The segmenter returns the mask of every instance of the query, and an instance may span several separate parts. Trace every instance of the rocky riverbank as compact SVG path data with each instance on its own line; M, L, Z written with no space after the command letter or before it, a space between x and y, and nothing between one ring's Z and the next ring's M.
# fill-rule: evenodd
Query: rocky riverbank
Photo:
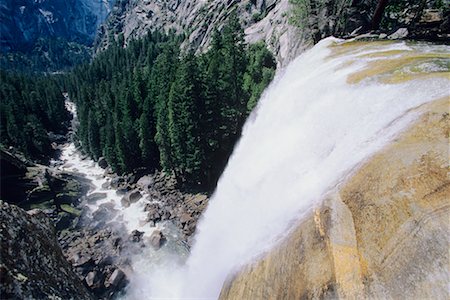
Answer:
M97 192L95 185L82 171L71 171L63 167L70 165L71 161L54 161L50 167L22 161L14 155L2 152L2 160L13 162L20 174L14 178L15 186L20 187L21 195L13 202L41 218L34 220L18 207L4 203L1 214L8 214L6 207L20 212L24 220L11 222L2 220L2 227L11 224L18 230L27 231L26 236L32 236L37 233L26 222L45 222L41 233L51 237L48 242L68 264L76 277L69 279L85 287L90 298L109 299L121 293L128 283L127 278L133 273L130 258L147 246L157 250L164 246L167 241L173 237L165 227L175 228L179 242L188 249L191 242L190 238L195 230L196 223L208 200L207 195L182 192L177 188L175 178L162 172L147 174L142 170L122 176L114 175L103 159L98 162L105 172L99 176L105 179L101 189L107 192ZM16 290L22 283L22 277L10 273L14 268L14 260L4 261L17 245L8 242L9 237L2 232L2 266L8 266L4 270L7 275L3 294L20 297L39 293L40 287L31 285L30 290ZM123 219L122 211L139 203L145 218L139 222L139 228L130 232ZM16 242L35 253L42 254L44 250L23 235L17 235ZM36 274L37 278L45 284L49 285L55 295L65 296L58 291L60 287L47 280L45 274ZM113 193L121 199L119 206L107 198ZM40 260L30 256L29 260L38 262L37 267L45 270L46 266L40 266ZM29 279L28 271L24 269L21 274ZM82 157L87 163L90 158Z

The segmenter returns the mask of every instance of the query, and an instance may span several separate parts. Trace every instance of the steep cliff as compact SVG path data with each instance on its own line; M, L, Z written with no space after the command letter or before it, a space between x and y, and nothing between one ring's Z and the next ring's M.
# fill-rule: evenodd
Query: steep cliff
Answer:
M365 33L375 29L375 33L384 32L390 34L401 28L407 28L405 36L424 39L445 39L450 36L449 5L435 0L407 1L390 1L381 13L381 24L373 25L373 18L376 12L378 1L374 0L315 0L311 1L301 0L201 0L164 0L158 1L124 0L117 3L112 14L102 27L97 46L99 50L107 47L111 40L123 35L125 43L131 39L140 37L149 31L158 30L172 30L187 37L183 47L203 51L208 47L214 28L221 28L229 15L234 12L238 15L245 32L247 42L265 41L271 51L276 55L279 65L284 66L300 53L321 39L331 35L340 37Z
M357 170L338 189L323 200L322 204L299 222L284 241L257 261L231 276L222 289L220 299L332 299L336 298L349 299L371 298L376 299L447 299L449 295L447 287L449 276L449 206L450 182L447 174L448 168L449 115L448 110L448 99L440 99L419 108L417 112L423 113L419 120L384 149L374 156Z
M38 210L27 212L13 205L0 201L0 228L1 248L0 275L1 281L0 294L2 299L94 299L87 290L64 257L57 241L54 229L49 220L43 212Z
M178 33L187 35L187 39L183 46L201 51L205 50L208 46L213 32L215 28L221 28L230 14L236 12L245 30L247 41L251 43L262 39L277 56L279 62L283 64L292 59L313 42L308 32L304 32L289 22L291 6L288 0L231 0L227 1L217 0L207 1L185 0L147 1L133 0L119 2L114 12L102 28L103 32L99 47L103 48L107 46L111 39L122 33L125 41L139 37L152 30L174 30Z

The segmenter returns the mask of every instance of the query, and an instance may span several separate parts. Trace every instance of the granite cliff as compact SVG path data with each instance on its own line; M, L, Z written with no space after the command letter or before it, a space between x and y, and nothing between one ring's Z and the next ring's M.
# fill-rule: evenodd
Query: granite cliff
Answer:
M331 35L339 37L352 36L369 32L392 34L400 28L406 28L407 32L400 36L423 39L444 39L449 37L449 6L435 0L411 1L390 1L383 12L379 26L373 26L372 21L377 8L378 0L340 0L336 1L326 0L315 0L311 1L297 0L211 0L207 1L187 0L144 1L140 0L124 0L116 3L114 10L101 28L97 48L104 49L111 41L122 35L125 42L143 36L146 32L156 30L173 30L188 37L182 47L203 51L207 49L215 28L221 28L230 14L236 13L245 29L247 42L264 41L275 55L280 66L284 66L302 52L321 39Z
M351 175L345 183L332 193L291 231L286 239L255 262L230 277L223 287L220 299L387 299L404 299L408 298L423 299L445 299L449 296L447 287L449 276L448 264L449 226L449 207L448 199L450 183L448 176L448 150L449 128L448 99L440 99L417 109L422 115L418 121L389 145L374 156Z

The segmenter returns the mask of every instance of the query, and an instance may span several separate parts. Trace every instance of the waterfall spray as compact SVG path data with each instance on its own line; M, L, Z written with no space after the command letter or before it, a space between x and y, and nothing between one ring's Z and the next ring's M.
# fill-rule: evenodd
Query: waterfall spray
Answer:
M257 108L245 126L241 139L233 154L204 215L198 225L193 248L185 265L166 262L156 265L143 254L133 260L135 272L126 296L133 299L160 298L216 299L227 276L265 251L276 245L294 222L315 205L333 188L339 184L358 166L385 145L417 118L412 109L425 103L449 95L448 77L438 75L449 70L443 70L442 60L447 60L448 47L400 42L388 42L350 43L331 38L324 40L292 62L266 91Z

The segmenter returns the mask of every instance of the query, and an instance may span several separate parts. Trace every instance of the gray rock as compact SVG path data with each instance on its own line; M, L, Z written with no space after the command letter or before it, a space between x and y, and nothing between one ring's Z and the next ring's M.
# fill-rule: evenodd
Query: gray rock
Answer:
M147 175L142 177L137 181L136 185L138 185L136 186L144 190L146 190L149 186L153 184L154 180L152 176Z
M0 201L0 222L1 260L0 272L1 276L0 294L2 299L47 299L51 298L70 299L93 299L91 293L87 290L64 257L55 235L55 231L49 220L45 222L41 221L47 216L36 211L28 214L23 210L13 205Z
M165 242L166 241L165 237L160 230L154 230L149 239L151 246L157 250L161 248L161 247Z
M85 281L88 287L92 289L99 288L101 285L101 281L102 277L100 273L96 271L90 271L85 278Z
M120 286L120 285L125 278L125 274L119 269L115 269L113 273L109 276L105 283L105 286L108 287L113 286L115 287Z
M128 207L133 203L137 202L138 201L142 198L142 194L139 191L135 190L134 191L128 192L121 200L122 206L127 207Z
M407 37L409 33L407 28L399 28L397 31L392 34L388 36L388 39L395 40L399 39L403 39Z
M130 240L135 243L137 243L141 242L143 234L145 233L143 232L141 232L137 230L136 230L132 231L132 232L130 236Z
M99 200L105 199L107 196L107 194L105 193L95 192L97 193L93 193L87 196L86 197L87 201L91 203L95 202Z
M108 167L108 163L104 157L100 157L98 161L98 164L102 169L106 169Z

